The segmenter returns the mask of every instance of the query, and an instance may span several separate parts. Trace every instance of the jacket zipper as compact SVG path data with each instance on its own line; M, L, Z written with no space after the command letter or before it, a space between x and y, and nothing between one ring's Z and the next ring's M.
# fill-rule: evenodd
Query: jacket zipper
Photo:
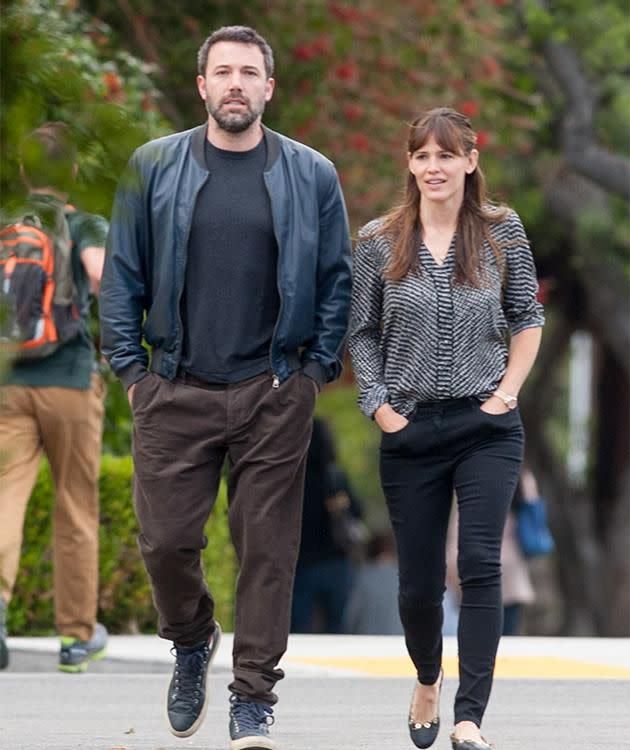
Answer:
M279 376L274 372L273 355L273 346L277 331L282 315L283 301L282 288L280 279L281 269L281 247L276 230L272 196L267 181L267 174L264 172L263 177L266 190L269 197L272 216L272 222L278 250L277 279L277 286L280 303L278 315L272 334L270 346L269 356L272 373L272 389L278 389L280 385L280 381Z

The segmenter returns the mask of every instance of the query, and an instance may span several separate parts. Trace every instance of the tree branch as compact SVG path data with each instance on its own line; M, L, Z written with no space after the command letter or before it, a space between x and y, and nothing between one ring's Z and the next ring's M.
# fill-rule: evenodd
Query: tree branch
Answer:
M594 120L596 109L596 94L584 73L577 55L570 46L548 37L541 45L541 51L549 74L555 81L566 98L566 107L562 120L562 144L563 155L567 163L573 169L608 191L630 199L630 160L622 155L612 153L597 143L594 131ZM522 0L519 4L522 23L527 29L527 18ZM539 0L539 4L547 13L552 13L547 2ZM543 91L548 91L549 86L543 86Z
M574 269L586 293L588 309L587 313L600 338L610 350L626 373L630 373L630 306L628 300L626 274L620 263L609 252L604 259L601 255L608 249L598 247L581 232L571 231L575 260ZM612 225L612 220L605 193L591 182L573 173L561 170L546 189L547 203L553 213L562 218L571 226L575 227L583 216L594 212ZM612 226L606 234L613 237L614 233Z
M563 120L563 150L566 161L573 169L609 191L620 195L626 199L630 198L630 160L622 156L614 154L595 143L593 122L596 108L596 100L593 90L583 73L575 52L566 45L548 39L543 45L543 53L549 70L556 80L567 99L567 108Z
M599 551L590 520L590 509L586 498L571 487L564 463L556 453L544 426L550 412L559 387L557 378L568 349L572 326L570 321L562 313L549 334L546 334L533 376L525 389L522 410L525 420L527 439L527 455L543 493L548 498L550 515L549 519L557 549L555 557L559 582L563 597L565 620L561 635L593 635L599 632L600 626L597 615L602 609L602 597L598 574L601 564Z
M127 0L117 0L118 6L122 14L127 20L131 28L137 45L145 60L157 64L160 57L158 50L151 40L148 31L149 27L138 22L138 15ZM182 118L179 112L166 97L158 97L157 104L164 115L168 119L178 128L183 128Z

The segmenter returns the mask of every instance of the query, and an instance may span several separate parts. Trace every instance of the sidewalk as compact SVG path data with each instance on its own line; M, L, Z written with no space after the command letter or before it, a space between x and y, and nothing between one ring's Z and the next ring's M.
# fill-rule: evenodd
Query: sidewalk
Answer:
M508 637L501 639L495 675L496 679L613 679L630 680L630 639L560 638ZM335 636L291 635L282 666L291 675L327 677L359 677L412 678L413 670L407 654L402 636ZM115 660L141 662L156 665L171 665L170 643L155 636L142 635L138 636L109 636L108 657ZM59 646L57 638L8 638L10 652L57 653ZM457 673L457 646L455 637L445 637L444 642L444 668L446 677L455 677ZM231 670L232 634L225 633L214 667L227 671Z
M228 750L228 685L231 679L232 638L228 633L223 640L209 682L209 707L206 721L193 737L179 740L168 732L165 716L166 693L172 667L169 644L153 636L112 636L107 659L94 663L86 674L70 675L56 671L58 641L52 638L10 638L11 667L0 673L0 750ZM482 730L497 750L630 750L630 639L584 639L504 638L501 644L494 688ZM413 750L407 731L406 718L414 680L401 637L307 636L291 636L288 651L282 663L287 678L278 683L273 736L280 750ZM441 703L442 728L434 750L451 750L448 735L453 723L453 702L457 684L455 638L445 639L445 678Z

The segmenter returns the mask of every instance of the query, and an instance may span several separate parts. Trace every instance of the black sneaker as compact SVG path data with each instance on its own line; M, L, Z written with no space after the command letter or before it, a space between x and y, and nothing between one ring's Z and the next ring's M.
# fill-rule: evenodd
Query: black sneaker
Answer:
M105 626L100 623L96 623L92 638L88 641L83 641L69 637L62 637L59 657L58 670L71 673L79 673L85 671L90 661L101 659L106 655L107 633Z
M9 654L6 641L7 637L6 622L6 604L4 599L0 596L0 669L4 669L7 668L9 661Z
M229 730L231 739L230 750L275 750L276 746L270 738L269 733L269 728L274 722L273 711L272 707L266 704L245 700L234 693L230 698L230 717Z
M171 733L178 737L187 737L196 732L204 719L207 707L207 693L206 686L208 670L217 652L221 637L221 630L219 624L215 622L215 629L209 641L192 647L179 647L175 645L172 650L176 658L173 676L170 682L167 703L167 714Z

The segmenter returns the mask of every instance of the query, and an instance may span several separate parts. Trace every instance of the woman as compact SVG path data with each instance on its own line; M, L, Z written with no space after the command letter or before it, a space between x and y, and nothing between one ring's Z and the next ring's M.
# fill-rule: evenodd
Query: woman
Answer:
M445 577L445 544L452 493L456 492L459 512L458 571L463 591L458 635L460 680L455 702L455 726L451 738L453 750L484 750L489 747L479 730L488 699L502 623L500 553L502 533L522 461L524 436L516 398L536 358L544 319L536 299L537 285L534 265L522 224L513 210L489 205L475 147L476 137L467 118L449 108L436 108L418 119L410 127L408 143L408 174L405 203L363 228L357 245L349 347L359 388L359 407L381 427L380 475L397 544L399 569L399 605L408 651L418 673L409 715L409 731L415 747L426 748L434 743L439 727L438 703L442 677L442 601Z

